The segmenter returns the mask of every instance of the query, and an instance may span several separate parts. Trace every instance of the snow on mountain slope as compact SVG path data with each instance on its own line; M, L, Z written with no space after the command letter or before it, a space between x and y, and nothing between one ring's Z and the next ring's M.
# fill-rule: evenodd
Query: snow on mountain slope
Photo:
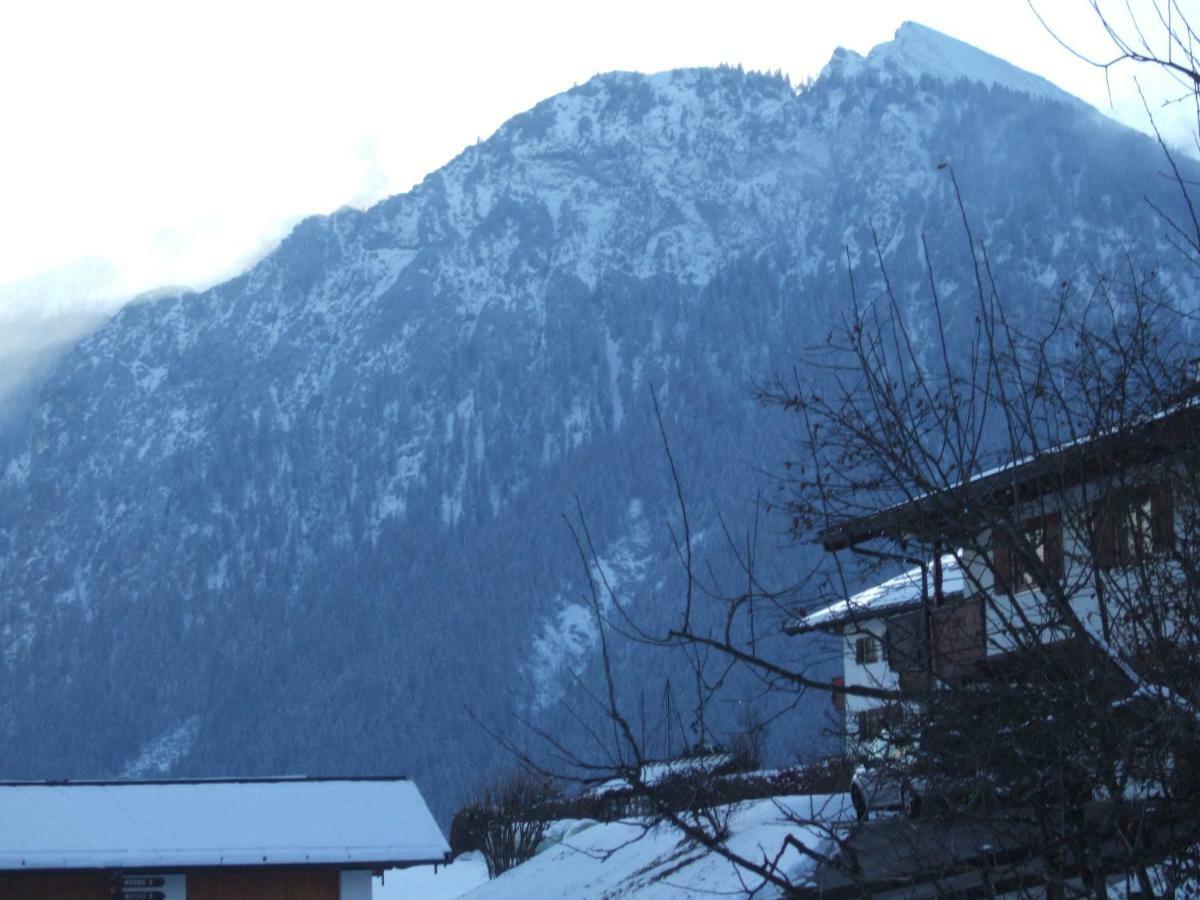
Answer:
M1049 101L1067 102L1084 108L1086 104L1040 76L1023 70L1008 62L920 24L909 21L899 27L893 40L874 47L865 58L840 47L829 66L845 68L852 74L867 66L883 73L901 73L915 81L925 76L949 82L961 79L990 87L999 87Z
M545 623L532 648L530 676L535 688L531 706L535 709L544 709L563 699L570 680L583 674L599 643L600 635L596 615L612 616L615 602L636 592L650 572L661 572L661 563L647 553L653 544L649 523L644 519L642 502L636 498L630 501L626 518L626 533L592 562L588 572L590 585L588 594L574 603L556 597L558 609ZM595 589L594 605L590 589Z
M791 422L755 406L751 384L796 365L798 348L820 340L845 310L848 256L863 303L880 296L875 238L907 315L919 324L929 312L924 248L928 247L952 330L969 340L972 276L947 175L937 165L951 161L1003 292L1027 316L1059 285L1129 257L1157 264L1167 287L1179 280L1157 221L1142 199L1165 194L1153 143L1081 109L979 80L914 78L903 66L836 66L799 92L782 79L728 68L601 76L522 113L402 196L304 222L252 270L202 293L134 302L60 359L25 420L0 438L0 750L12 777L98 776L163 764L176 773L407 772L444 819L469 788L462 776L504 764L503 754L465 711L506 732L520 709L567 737L580 731L553 699L582 708L570 685L595 674L595 642L580 614L590 569L615 575L621 603L659 634L678 617L682 575L671 537L678 513L648 392L657 391L697 532L719 535L772 486L762 474L786 456ZM948 38L902 28L900 57L982 71ZM619 649L627 699L679 674L664 656ZM819 699L776 726L780 747L815 741L825 713ZM758 557L764 575L790 584L811 551L777 542ZM736 560L715 541L705 551L705 575L741 588ZM582 560L563 521L579 503L598 559Z
M174 766L186 755L195 736L198 724L196 717L192 717L175 728L153 740L142 749L133 761L122 770L119 776L123 779L142 779L168 775Z

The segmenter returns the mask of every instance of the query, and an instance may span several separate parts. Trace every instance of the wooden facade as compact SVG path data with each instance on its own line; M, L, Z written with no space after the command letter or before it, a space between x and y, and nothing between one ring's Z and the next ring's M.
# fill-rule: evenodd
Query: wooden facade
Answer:
M4 900L109 900L109 879L105 873L56 874L0 874L0 897Z
M187 900L339 900L339 872L330 870L278 870L274 871L212 872L189 874L187 880Z
M339 900L340 890L339 871L327 869L269 869L233 871L204 871L187 873L187 900ZM77 874L0 874L0 899L5 900L111 900L109 873L81 873Z

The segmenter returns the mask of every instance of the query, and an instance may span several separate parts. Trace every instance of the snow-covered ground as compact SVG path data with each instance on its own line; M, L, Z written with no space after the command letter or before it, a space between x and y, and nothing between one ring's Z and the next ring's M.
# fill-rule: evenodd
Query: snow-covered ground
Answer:
M435 867L418 867L410 869L387 871L382 879L377 877L373 881L373 900L449 900L463 896L487 880L486 864L479 853L468 853L461 855L452 865Z
M673 828L664 824L648 830L633 822L593 823L588 820L567 820L553 825L542 850L529 861L489 882L483 862L476 854L466 855L454 864L437 871L417 869L388 873L385 885L376 880L375 900L448 900L462 896L471 900L567 900L594 900L625 897L665 900L696 897L748 898L761 883L759 879L685 839ZM833 825L854 820L847 795L784 797L736 804L731 811L729 849L752 859L777 856L788 834L819 854L827 849L828 837L825 827L788 823L789 811L796 819ZM782 854L780 867L794 881L803 881L815 864L812 858L791 847ZM779 896L769 888L752 894L758 899Z

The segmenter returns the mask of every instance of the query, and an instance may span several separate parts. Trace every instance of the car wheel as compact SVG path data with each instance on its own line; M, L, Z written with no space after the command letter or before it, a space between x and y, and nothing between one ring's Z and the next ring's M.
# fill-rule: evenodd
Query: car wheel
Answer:
M857 820L861 822L867 819L869 811L866 801L857 785L852 785L851 790L851 799L856 815Z
M910 782L904 781L901 787L901 807L904 814L909 817L914 818L918 817L921 813L922 809L922 799L919 793L915 789Z

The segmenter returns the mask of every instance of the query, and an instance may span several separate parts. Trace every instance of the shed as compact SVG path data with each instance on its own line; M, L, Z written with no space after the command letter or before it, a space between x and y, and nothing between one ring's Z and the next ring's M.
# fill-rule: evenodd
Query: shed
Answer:
M450 849L415 784L397 777L337 778L286 777L251 779L37 782L0 782L0 896L7 900L291 900L370 900L373 871L447 862Z

